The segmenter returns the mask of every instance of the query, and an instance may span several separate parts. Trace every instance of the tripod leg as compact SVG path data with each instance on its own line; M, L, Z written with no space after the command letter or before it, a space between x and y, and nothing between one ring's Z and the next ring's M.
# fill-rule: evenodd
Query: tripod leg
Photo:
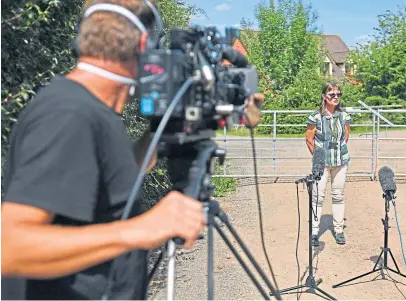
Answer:
M214 245L213 238L214 240L213 233L213 221L210 221L208 225L208 300L214 300ZM208 218L212 219L212 216Z
M175 274L175 256L176 246L174 241L170 240L169 242L168 240L168 255L169 259L168 268L167 291L168 297L167 295L168 300L174 300L174 294Z
M352 281L363 277L373 273L381 269L376 269L378 270L373 270L364 274L358 276L345 281L335 285L333 285L333 288L335 288L344 284Z
M375 268L378 266L378 262L379 263L384 251L383 248L379 256L378 255L378 259L377 259L375 264L373 268L373 272L374 271L378 270Z
M254 276L240 256L223 231L217 223L215 221L214 226L224 241L237 259L243 268L255 285L256 287L264 298L266 300L270 300L266 293L261 286L258 281Z
M398 272L397 273L401 274L400 270L398 266L391 250L389 248L389 252L393 261Z
M372 270L373 271L368 272L358 276L345 281L335 285L333 285L333 288L335 288L342 285L352 281L363 277L373 273L377 271L382 269L383 268L377 269L377 266L383 254L384 250L382 248L382 250Z
M294 290L302 288L307 288L307 285L306 284L302 284L302 285L291 287L284 289L278 291L279 294L281 294ZM273 293L270 293L271 296L273 296Z
M401 272L396 271L391 268L387 268L388 270L401 276L405 278L406 278L406 275L401 273Z
M331 300L337 300L336 298L330 295L323 290L316 286L316 287L313 288L323 294Z
M278 293L273 287L269 280L257 263L253 256L237 233L236 231L229 221L226 215L223 211L220 210L218 216L220 219L227 227L240 246L251 262L272 293L274 295L279 299L280 299L280 295Z

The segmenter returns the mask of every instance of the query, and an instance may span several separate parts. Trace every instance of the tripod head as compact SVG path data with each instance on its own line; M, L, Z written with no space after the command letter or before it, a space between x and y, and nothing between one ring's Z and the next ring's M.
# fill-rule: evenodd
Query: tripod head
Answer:
M211 182L211 176L214 172L214 158L219 158L220 165L223 165L226 155L226 151L217 147L216 143L213 140L207 139L181 144L182 145L162 142L159 147L159 156L168 158L168 173L170 181L173 185L172 190L176 190L181 192L190 197L203 202L210 200L213 195L215 187Z
M224 149L219 149L213 140L207 139L181 144L177 144L165 142L161 142L158 152L159 156L168 158L168 176L173 186L170 190L176 190L192 198L203 202L205 206L209 206L209 203L213 196L215 187L211 182L211 177L214 172L214 158L219 158L220 165L224 164L226 153ZM180 245L184 243L183 239L175 238L175 243Z

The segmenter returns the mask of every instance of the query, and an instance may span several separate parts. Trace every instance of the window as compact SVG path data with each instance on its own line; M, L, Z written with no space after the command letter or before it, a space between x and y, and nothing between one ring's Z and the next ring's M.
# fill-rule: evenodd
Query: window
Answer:
M326 77L330 75L330 64L329 62L325 62L321 67L321 71L322 75Z

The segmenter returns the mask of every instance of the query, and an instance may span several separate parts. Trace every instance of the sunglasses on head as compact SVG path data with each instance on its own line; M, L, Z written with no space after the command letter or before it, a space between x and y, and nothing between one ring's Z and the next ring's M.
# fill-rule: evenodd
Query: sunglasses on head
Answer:
M341 91L340 93L328 93L327 96L331 98L335 98L336 97L340 98L342 95Z

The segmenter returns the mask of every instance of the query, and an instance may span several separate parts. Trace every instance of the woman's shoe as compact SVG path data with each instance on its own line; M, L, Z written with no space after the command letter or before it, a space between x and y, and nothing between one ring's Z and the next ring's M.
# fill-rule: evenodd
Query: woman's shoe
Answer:
M312 246L318 247L319 245L319 239L317 235L312 235Z
M346 243L345 237L343 232L339 233L335 233L335 239L337 243L337 244L341 244L342 245Z

